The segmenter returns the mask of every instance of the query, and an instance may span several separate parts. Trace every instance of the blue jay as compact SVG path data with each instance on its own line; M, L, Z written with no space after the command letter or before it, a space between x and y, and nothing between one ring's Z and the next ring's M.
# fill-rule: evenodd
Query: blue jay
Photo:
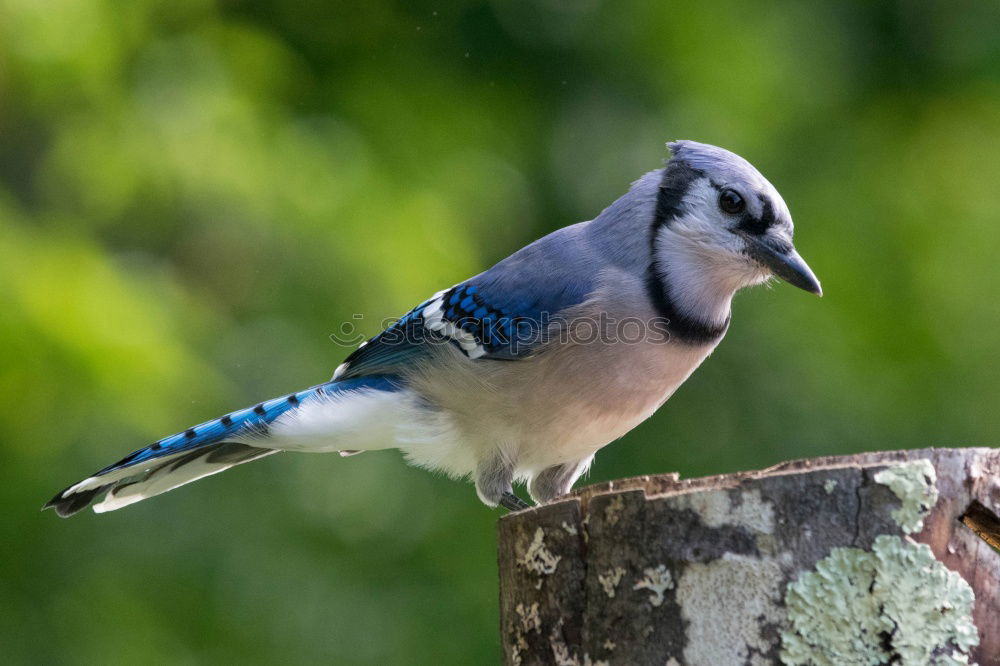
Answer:
M226 469L282 451L339 452L343 455L388 448L400 448L411 463L473 480L479 497L486 505L518 510L529 505L512 493L513 482L526 482L533 500L543 504L568 492L602 447L627 433L661 406L721 341L730 323L731 300L738 290L776 277L821 296L820 282L793 247L791 214L775 188L747 161L724 149L691 141L669 143L673 155L663 168L646 174L595 219L562 228L528 245L481 274L435 294L348 356L328 382L207 421L142 448L62 491L47 504L61 516L72 515L94 502L95 512L114 510Z

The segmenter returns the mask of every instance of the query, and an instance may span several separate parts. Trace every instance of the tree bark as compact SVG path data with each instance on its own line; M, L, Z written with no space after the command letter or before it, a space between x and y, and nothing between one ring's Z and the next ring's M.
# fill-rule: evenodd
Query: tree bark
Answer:
M1000 664L1000 554L989 544L1000 545L1000 450L969 448L888 452L793 461L765 470L683 480L675 474L639 477L581 488L560 501L505 516L498 522L502 645L506 664L656 664L661 665L954 663Z

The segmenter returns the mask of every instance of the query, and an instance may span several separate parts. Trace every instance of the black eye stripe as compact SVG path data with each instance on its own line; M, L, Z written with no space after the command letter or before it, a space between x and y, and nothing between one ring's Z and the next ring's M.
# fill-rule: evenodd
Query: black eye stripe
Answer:
M761 223L768 227L772 226L775 222L775 216L773 207L770 200L762 195L758 195L762 205Z
M739 224L737 225L740 230L757 235L761 235L765 233L775 224L776 220L773 206L769 198L761 193L757 193L756 196L761 205L761 213L759 217L755 217L749 212L744 212L741 217ZM727 189L732 189L710 180L713 187L720 193L720 197Z
M758 194L757 197L761 204L761 213L758 219L747 213L745 214L740 221L738 228L745 232L756 235L761 235L767 232L770 227L774 225L776 221L773 205L767 197L762 194Z

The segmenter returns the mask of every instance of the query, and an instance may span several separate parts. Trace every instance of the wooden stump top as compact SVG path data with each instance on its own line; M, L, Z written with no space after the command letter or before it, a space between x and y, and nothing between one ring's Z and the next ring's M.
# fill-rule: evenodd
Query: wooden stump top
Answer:
M903 451L792 461L764 470L683 480L675 474L639 477L584 487L555 503L504 516L499 522L502 642L507 664L681 664L850 663L959 663L1000 664L1000 555L987 541L1000 546L1000 450L973 448Z

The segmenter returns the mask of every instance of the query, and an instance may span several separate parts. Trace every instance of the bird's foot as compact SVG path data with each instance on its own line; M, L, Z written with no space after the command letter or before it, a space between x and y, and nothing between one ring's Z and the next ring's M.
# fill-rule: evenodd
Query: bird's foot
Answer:
M507 491L502 494L499 503L503 507L511 511L518 511L530 508L532 508L532 505L526 502L514 494L513 492Z

